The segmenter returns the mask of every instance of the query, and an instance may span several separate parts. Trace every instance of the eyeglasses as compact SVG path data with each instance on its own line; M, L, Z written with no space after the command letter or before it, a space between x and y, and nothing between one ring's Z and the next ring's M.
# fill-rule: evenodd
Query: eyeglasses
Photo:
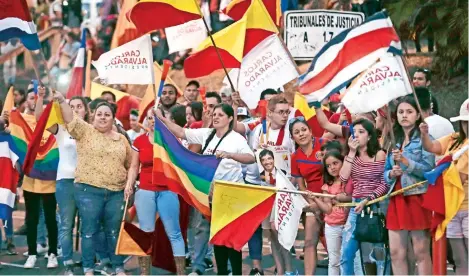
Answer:
M288 125L291 125L297 122L306 122L305 118L302 116L298 116L293 118L292 118L288 120Z

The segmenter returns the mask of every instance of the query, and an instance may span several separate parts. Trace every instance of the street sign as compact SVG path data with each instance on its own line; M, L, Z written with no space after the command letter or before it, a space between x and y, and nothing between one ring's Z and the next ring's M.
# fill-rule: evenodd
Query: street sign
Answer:
M364 13L327 10L296 10L286 12L284 18L284 27L285 25L284 40L288 49L295 60L312 60L322 47L335 36L344 30L354 27L360 24L365 20Z

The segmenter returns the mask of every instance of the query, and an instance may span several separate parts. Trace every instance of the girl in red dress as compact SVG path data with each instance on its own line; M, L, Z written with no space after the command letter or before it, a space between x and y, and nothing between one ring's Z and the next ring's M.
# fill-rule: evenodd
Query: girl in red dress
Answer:
M394 275L405 275L409 273L407 250L408 237L410 236L417 262L419 275L432 275L432 263L430 253L430 236L429 229L431 225L431 212L422 207L423 195L427 192L428 184L424 184L391 198L387 214L387 227L389 231L389 242L391 253L392 267ZM394 131L396 138L396 144L386 159L384 178L391 187L390 192L399 190L424 180L424 173L433 169L435 158L433 154L423 150L420 135L419 126L422 121L421 115L418 111L415 99L411 96L407 96L399 100L397 107L397 119L394 125Z

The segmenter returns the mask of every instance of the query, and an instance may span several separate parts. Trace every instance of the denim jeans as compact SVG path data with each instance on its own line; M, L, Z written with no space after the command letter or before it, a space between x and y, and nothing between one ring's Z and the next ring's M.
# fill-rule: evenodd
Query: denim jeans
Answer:
M186 257L190 257L191 259L195 259L194 254L194 249L195 231L194 227L192 223L188 226L187 235L187 250ZM213 256L213 246L212 244L208 244L208 248L207 253L205 258L211 260ZM192 221L193 216L196 216L195 212L199 212L193 207L189 207L191 208L190 215L190 221Z
M342 243L341 252L342 254L340 264L341 270L341 274L346 275L354 275L354 267L357 268L357 266L362 264L356 264L357 256L356 256L359 251L359 243L354 237L353 233L355 230L357 218L354 208L351 208L349 214L347 221L345 225L342 237ZM378 272L384 271L384 261L378 261L374 258L370 258L370 260L376 263ZM385 246L382 244L373 244L371 250L370 257L375 256L375 250L380 250ZM386 273L390 273L390 269L386 269ZM361 256L362 259L366 256ZM354 201L360 201L355 199L354 199ZM388 267L390 262L388 260Z
M59 238L60 244L62 248L62 257L64 265L73 265L73 237L72 233L74 225L74 221L76 214L77 209L74 194L74 187L73 183L74 179L62 179L57 181L56 186L56 194L55 194L59 209L60 222L59 227Z
M102 224L104 224L104 231L106 238L107 248L107 252L110 257L113 268L117 271L123 271L124 261L124 256L115 255L115 251L116 247L122 218L124 209L124 191L112 191L81 183L74 183L75 200L77 204L82 221L81 231L82 239L81 243L83 267L85 273L93 270L95 253L99 241L98 236L100 232Z
M2 222L5 233L5 237L6 239L13 238L13 224L12 213L10 213L7 218L8 219L2 219ZM3 242L2 239L2 235L0 231L0 250L1 250Z
M249 256L251 260L262 260L263 237L263 230L261 224L256 230L248 242Z
M146 232L154 232L156 215L158 212L159 214L165 229L165 231L171 243L173 254L175 256L185 256L185 246L180 227L179 218L180 209L178 195L170 191L162 191L158 192L140 189L135 193L135 204L140 226L140 229Z
M191 218L190 225L194 230L194 255L192 265L192 271L198 270L204 274L206 267L204 260L206 258L209 248L209 244L208 244L210 236L210 223L205 219L201 213L195 210L192 214Z

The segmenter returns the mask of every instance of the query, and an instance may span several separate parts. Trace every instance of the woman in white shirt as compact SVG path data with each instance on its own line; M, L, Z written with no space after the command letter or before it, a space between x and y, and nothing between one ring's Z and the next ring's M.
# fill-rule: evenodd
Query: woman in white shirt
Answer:
M178 138L187 140L189 144L198 144L202 145L202 149L201 154L208 155L215 155L222 160L215 173L214 180L221 180L242 183L244 184L241 164L251 164L255 162L255 158L253 153L244 137L232 130L233 126L234 112L232 107L226 104L220 104L214 108L212 117L213 128L189 129L184 129L163 117L160 111L157 111L157 116L169 129ZM218 269L218 275L228 275L228 260L230 260L233 275L242 275L242 253L230 248L214 245L215 257ZM204 236L207 244L209 238L209 231ZM199 244L205 244L201 240ZM197 247L194 252L198 252Z

